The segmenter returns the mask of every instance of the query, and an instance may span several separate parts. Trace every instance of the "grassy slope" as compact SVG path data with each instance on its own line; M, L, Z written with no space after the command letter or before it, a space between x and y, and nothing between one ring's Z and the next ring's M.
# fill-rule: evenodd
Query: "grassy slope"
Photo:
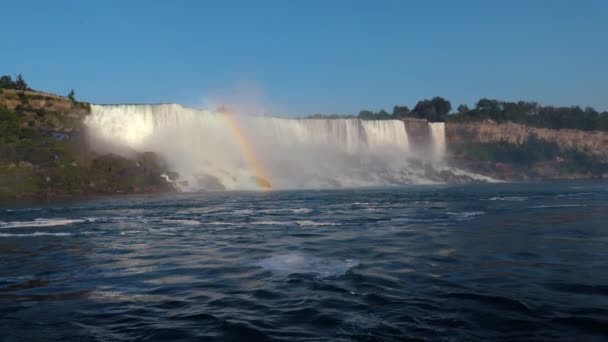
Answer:
M83 120L90 111L89 104L82 102L73 102L61 97L29 91L25 92L2 89L0 93L0 200L66 198L103 194L170 191L171 187L159 176L164 172L160 162L153 153L141 153L131 160L115 155L100 156L93 153L88 149L82 125Z

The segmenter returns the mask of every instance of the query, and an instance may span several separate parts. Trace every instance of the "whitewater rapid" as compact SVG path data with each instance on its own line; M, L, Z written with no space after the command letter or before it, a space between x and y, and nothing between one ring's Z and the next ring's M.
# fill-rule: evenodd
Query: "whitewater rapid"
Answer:
M92 105L91 113L84 122L95 146L108 152L127 154L131 151L154 151L165 160L169 168L179 174L179 183L183 190L243 190L258 189L258 179L263 178L275 189L348 187L435 182L426 178L421 166L412 167L409 160L418 146L411 146L404 122L400 120L320 119L295 119L270 117L241 116L183 107L176 104L153 105ZM445 153L444 125L435 123L428 126L431 147L425 155L432 163L441 164Z

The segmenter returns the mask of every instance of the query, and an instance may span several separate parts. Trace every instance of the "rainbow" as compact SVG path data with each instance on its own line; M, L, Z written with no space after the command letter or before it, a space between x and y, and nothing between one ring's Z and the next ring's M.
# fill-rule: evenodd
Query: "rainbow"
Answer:
M267 191L271 190L271 183L269 182L263 167L256 155L254 146L250 142L245 132L241 127L235 115L227 111L221 111L221 113L225 118L229 128L237 143L243 155L254 174L256 183L262 191Z

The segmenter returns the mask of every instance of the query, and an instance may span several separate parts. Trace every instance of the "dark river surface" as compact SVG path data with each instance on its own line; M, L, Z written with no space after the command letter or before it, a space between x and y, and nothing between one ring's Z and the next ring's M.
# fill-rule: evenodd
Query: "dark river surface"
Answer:
M316 191L237 192L115 197L71 203L0 208L0 341L63 341L286 340L336 340L340 341L411 340L456 341L557 340L598 341L608 339L608 181L521 183Z

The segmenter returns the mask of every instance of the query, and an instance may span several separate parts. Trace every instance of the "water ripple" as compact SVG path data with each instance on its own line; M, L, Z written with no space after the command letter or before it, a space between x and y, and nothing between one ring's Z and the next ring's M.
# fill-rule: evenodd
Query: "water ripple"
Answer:
M526 183L456 186L414 186L406 188L309 191L206 193L160 196L132 196L73 203L0 209L0 329L3 340L98 340L102 341L193 340L369 341L434 340L446 341L519 340L605 340L608 336L608 234L604 226L608 218L608 193L603 183Z

